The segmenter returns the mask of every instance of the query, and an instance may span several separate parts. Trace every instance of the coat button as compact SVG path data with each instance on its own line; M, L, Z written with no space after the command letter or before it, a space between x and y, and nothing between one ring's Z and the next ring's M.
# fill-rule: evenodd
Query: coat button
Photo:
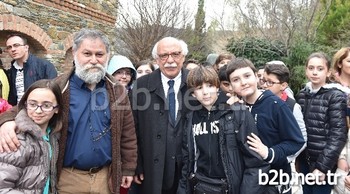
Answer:
M161 135L157 135L157 139L160 139L161 137Z
M175 160L175 156L172 156L172 159Z
M154 163L158 163L158 159L154 159Z

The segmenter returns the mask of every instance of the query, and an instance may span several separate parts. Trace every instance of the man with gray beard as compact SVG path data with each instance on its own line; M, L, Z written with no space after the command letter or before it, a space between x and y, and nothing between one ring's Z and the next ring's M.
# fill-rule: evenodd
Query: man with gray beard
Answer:
M50 175L51 181L58 181L58 193L99 193L103 194L118 193L120 186L128 188L131 184L136 166L137 147L134 122L130 105L125 88L116 82L110 75L106 74L106 67L109 56L109 42L106 36L97 30L83 29L75 34L72 47L75 67L69 73L61 75L55 80L61 87L65 104L60 108L64 113L64 118L60 141L58 156L52 156L51 160L57 160L57 175ZM0 151L16 151L19 144L14 131L15 125L13 121L15 110L0 116L0 124L4 123L0 129Z

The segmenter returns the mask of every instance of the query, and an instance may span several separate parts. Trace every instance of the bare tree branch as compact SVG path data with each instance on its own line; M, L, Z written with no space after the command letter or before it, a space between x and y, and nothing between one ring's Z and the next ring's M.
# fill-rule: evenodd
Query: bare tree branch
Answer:
M154 0L133 0L135 1L130 1L125 5L120 7L120 11L118 15L116 27L117 25L116 49L119 54L125 55L130 58L134 62L151 58L151 50L156 42L163 37L168 36L172 36L179 37L183 30L178 29L191 24L192 20L191 21L192 15L186 9L186 0L174 0L170 1Z

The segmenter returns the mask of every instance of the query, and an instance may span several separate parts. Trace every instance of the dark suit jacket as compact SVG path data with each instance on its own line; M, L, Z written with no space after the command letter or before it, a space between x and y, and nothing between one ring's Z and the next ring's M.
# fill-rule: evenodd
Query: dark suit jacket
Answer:
M182 136L184 128L184 121L189 108L189 101L194 99L187 90L186 82L188 71L183 69L182 71L181 84L177 98L179 105L175 127L170 124L166 97L162 84L161 77L161 73L158 68L157 70L136 80L132 92L132 102L135 124L138 140L138 164L136 174L144 173L145 178L141 187L141 193L145 193L160 194L162 189L166 188L177 182L174 178L175 168L180 174L182 161L181 150ZM177 163L177 168L174 167Z

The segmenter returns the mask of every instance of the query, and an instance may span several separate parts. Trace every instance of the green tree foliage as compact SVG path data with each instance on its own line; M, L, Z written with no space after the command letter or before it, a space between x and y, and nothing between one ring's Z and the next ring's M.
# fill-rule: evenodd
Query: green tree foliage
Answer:
M284 46L284 44L278 41L272 41L264 39L253 38L247 37L249 38L244 38L240 40L236 41L233 38L227 46L227 50L232 53L237 57L243 57L248 59L252 61L257 67L262 66L267 62L273 60L280 60L284 57L286 56L286 49Z
M198 0L198 6L197 13L195 17L195 27L194 31L200 35L204 33L205 31L206 26L205 19L205 14L206 16L204 9L204 0Z
M239 13L237 29L235 35L235 39L231 39L226 48L237 56L250 59L256 66L260 66L271 60L281 60L286 63L290 70L291 74L291 78L289 84L295 93L298 93L307 81L305 74L305 64L309 55L314 52L323 52L327 54L331 57L340 47L349 46L350 28L350 0L307 0L303 1L285 0L278 1L272 0L256 0L254 1L230 0L237 7L239 11L233 13ZM282 41L284 46L280 45ZM242 5L245 1L246 5Z
M193 30L190 26L187 26L185 35L184 39L188 45L189 50L189 54L187 58L192 58L197 60L202 61L206 58L206 53L208 53L208 47L206 43L206 31L205 14L206 16L204 9L204 0L198 0L198 7L197 12L195 16L195 26Z
M305 67L307 58L313 53L316 52L322 52L329 56L331 58L334 53L335 52L333 48L325 45L322 45L318 43L306 42L307 41L298 40L290 49L289 55L284 59L290 70L291 74L291 78L289 82L289 84L294 92L296 94L297 94L307 81L305 74Z
M281 42L275 41L269 41L265 39L251 38L246 38L236 41L233 38L227 46L227 50L236 55L236 57L242 57L250 59L254 63L256 67L264 66L266 62L274 60L280 60L284 62L288 67L291 74L291 78L289 82L289 86L291 87L295 94L297 94L307 81L305 75L305 66L306 60L311 53L321 51L327 53L331 53L331 48L326 46L315 43L308 42L301 40L299 40L289 48L287 53L286 49Z
M326 16L319 27L317 34L318 41L322 44L335 47L341 47L349 44L350 28L350 0L332 0L328 12L326 12ZM325 9L328 1L324 0L322 1L323 9Z
M289 85L296 95L302 88L307 81L305 74L305 66L306 60L310 54L316 51L316 45L314 44L303 41L297 41L290 49L289 56L285 57L284 61L287 65L290 71L290 75Z

